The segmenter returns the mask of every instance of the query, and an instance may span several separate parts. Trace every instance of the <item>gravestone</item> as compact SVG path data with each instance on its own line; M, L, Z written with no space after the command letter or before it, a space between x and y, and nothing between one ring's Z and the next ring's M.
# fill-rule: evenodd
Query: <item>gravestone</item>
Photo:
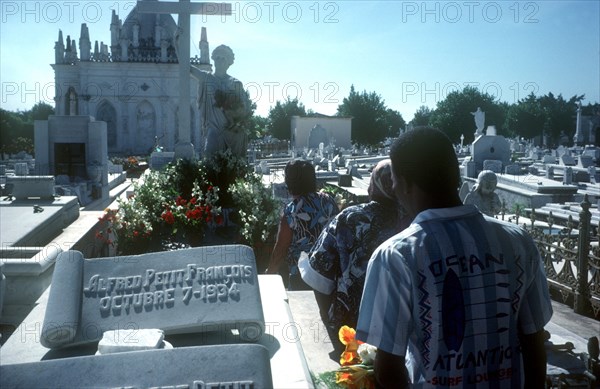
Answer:
M24 162L19 162L21 163L15 163L15 175L18 176L26 176L30 173L29 172L28 164Z
M128 352L104 355L67 358L19 364L0 365L0 387L6 388L73 387L149 388L190 388L199 389L220 388L253 389L273 387L268 351L264 346L256 344L233 344Z
M55 176L28 176L14 175L16 176L7 177L6 182L7 186L11 187L11 194L18 200L27 199L31 197L45 199L50 199L54 197Z
M156 152L156 151L151 154L150 163L150 168L153 170L161 170L170 163L175 160L175 152L164 152L166 151Z
M587 168L594 165L593 157L590 157L592 156L582 154L581 156L580 154L578 161L578 165L576 166L583 168Z
M521 167L517 164L506 165L505 172L507 174L516 175L520 175L521 173Z
M567 167L564 169L563 180L563 184L567 185L571 185L573 182L573 170L571 167Z
M502 161L498 160L484 160L483 163L483 170L490 170L497 174L502 173L502 168L503 164Z
M254 253L250 247L239 245L201 247L184 250L89 260L76 251L64 252L57 258L41 336L41 344L48 348L58 348L74 345L95 342L101 339L105 331L132 328L136 329L151 328L161 329L167 334L175 334L237 330L242 340L258 341L264 331L264 320L258 284Z
M477 165L477 171L484 170L483 164L485 160L497 160L502 162L502 166L507 166L510 162L511 152L509 142L502 136L494 136L482 135L475 140L472 145L472 159Z
M542 162L545 164L555 164L556 162L556 157L552 155L544 155Z
M564 154L560 156L559 160L561 165L566 166L574 166L576 165L576 161L575 160L571 155L567 154Z

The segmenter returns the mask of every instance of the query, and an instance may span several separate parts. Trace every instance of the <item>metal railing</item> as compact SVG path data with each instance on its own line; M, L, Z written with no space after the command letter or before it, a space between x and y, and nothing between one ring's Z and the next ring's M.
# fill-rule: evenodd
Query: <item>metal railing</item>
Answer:
M576 313L600 319L600 249L599 245L600 237L600 228L592 225L591 220L590 203L586 194L580 204L581 210L575 218L570 214L563 225L557 224L557 219L552 211L541 213L535 209L525 210L527 215L520 215L524 211L518 208L515 215L508 217L508 221L519 225L529 232L536 244L543 260L550 290L553 296L557 296L566 304L572 305ZM504 220L505 215L503 211L500 216ZM526 222L521 222L524 217L528 218Z

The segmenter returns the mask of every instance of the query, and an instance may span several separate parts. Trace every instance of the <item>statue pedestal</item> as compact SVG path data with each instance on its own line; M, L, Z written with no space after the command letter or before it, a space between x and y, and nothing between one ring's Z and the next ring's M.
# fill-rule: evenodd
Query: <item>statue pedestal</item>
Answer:
M174 149L175 155L175 159L187 159L192 160L195 158L195 154L194 149L192 143L188 142L180 142L175 145Z

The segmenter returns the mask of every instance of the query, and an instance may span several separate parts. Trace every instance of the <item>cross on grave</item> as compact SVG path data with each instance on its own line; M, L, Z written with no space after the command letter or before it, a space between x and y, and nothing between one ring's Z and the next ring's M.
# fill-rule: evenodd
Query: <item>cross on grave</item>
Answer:
M178 45L179 77L179 108L178 112L179 126L178 132L179 136L179 140L175 146L175 158L193 159L194 155L193 145L191 144L190 127L190 112L189 108L190 94L190 37L191 15L231 15L231 4L219 3L193 3L189 0L181 0L177 3L173 2L146 1L140 0L137 3L137 9L139 13L178 14L178 24L180 31Z

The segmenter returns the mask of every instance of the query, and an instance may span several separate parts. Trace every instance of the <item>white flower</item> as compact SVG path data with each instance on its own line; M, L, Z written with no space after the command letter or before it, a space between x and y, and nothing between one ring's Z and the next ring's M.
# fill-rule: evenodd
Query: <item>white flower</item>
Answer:
M376 347L366 343L361 343L363 344L360 344L357 351L359 356L361 359L363 364L373 364L376 356L377 349Z

